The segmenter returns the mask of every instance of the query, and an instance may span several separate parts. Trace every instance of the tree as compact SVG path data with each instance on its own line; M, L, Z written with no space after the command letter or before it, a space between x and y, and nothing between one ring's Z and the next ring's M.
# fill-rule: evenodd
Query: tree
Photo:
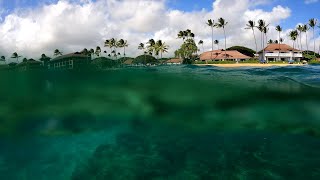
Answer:
M255 43L256 49L256 54L258 50L257 49L257 44L255 34L254 28L256 27L255 24L255 22L251 20L249 20L247 25L246 23L246 26L248 26L244 29L251 29L252 30Z
M206 24L211 28L211 31L212 35L211 33L212 37L212 46L211 57L211 61L212 59L213 45L214 44L213 29L216 25L215 26L214 20L210 19L209 19Z
M54 56L62 55L63 54L62 51L61 53L59 49L55 49L54 52Z
M115 38L111 38L111 39L105 41L104 45L105 47L109 47L111 51L111 55L112 53L114 57L117 58L116 47L117 49L117 40Z
M274 43L272 39L270 39L270 41L269 39L267 43L269 44L273 44Z
M214 44L216 44L218 49L219 49L219 40L214 40Z
M89 51L91 59L93 59L94 54L95 52L93 48L92 47Z
M6 62L6 60L5 56L1 56L0 59L0 61Z
M282 38L280 38L279 42L280 44L284 42L284 39Z
M267 26L269 26L265 24L267 23L263 20L261 19L259 20L258 21L258 25L257 27L258 29L261 33L261 48L263 52L262 60L264 61L264 48L265 50L264 45L265 44L264 41L265 40L264 35L266 36L267 30Z
M241 46L233 46L227 49L228 50L236 50L241 53L250 57L254 57L255 55L255 51L249 48Z
M22 62L27 62L29 60L27 58L23 58Z
M279 25L276 26L276 31L278 31L279 35L278 37L280 42L280 34L282 30L281 26ZM279 45L279 49L278 47L279 51L278 56L278 60L280 60L280 43Z
M225 18L224 20L221 16L218 20L218 21L219 22L214 25L218 28L222 28L224 33L225 43L225 51L227 46L226 41L226 37L225 26L229 23L225 21ZM226 50L225 52L225 58L226 56Z
M101 49L100 46L97 46L95 52L96 56L100 57L101 53Z
M44 54L42 54L39 60L43 62L43 66L47 67L47 63L49 62L51 58L47 56Z
M155 45L156 52L160 52L161 58L162 60L162 54L166 52L168 52L168 50L169 46L165 44L166 43L161 41L163 40L158 40Z
M274 41L275 44L279 44L279 41L277 40Z
M185 58L183 59L187 58L191 59L193 54L196 53L197 53L198 48L194 40L192 39L187 39L181 46L177 51L176 49L175 55L178 56Z
M203 40L200 40L198 43L199 47L201 44L202 48L202 52L204 52L203 42L204 44Z
M307 33L309 29L308 25L306 24L302 25L303 29L302 27L302 32L304 32L305 33L306 41L307 53L309 51L308 46L308 38Z
M125 50L126 47L128 47L128 44L126 40L121 39L118 41L118 45L116 45L120 48L123 48L124 50L123 54L125 58L126 55Z
M315 43L316 37L315 39L314 29L317 23L317 19L313 18L312 17L309 21L309 26L313 29L313 33L314 45L314 57L315 55Z
M18 64L19 62L19 57L22 57L18 55L17 52L14 52L11 57L12 58L16 59L17 61Z
M155 52L156 53L155 45L156 43L154 39L148 39L150 40L146 43L148 44L147 49L149 54L151 55Z
M297 30L293 30L289 32L289 36L290 38L293 42L293 48L295 48L295 44L298 34Z
M143 51L145 60L144 63L146 63L146 54L145 47L144 43L140 43L138 47L138 49Z
M302 49L302 41L301 41L303 29L303 25L299 24L296 28L299 32L300 48L301 51Z

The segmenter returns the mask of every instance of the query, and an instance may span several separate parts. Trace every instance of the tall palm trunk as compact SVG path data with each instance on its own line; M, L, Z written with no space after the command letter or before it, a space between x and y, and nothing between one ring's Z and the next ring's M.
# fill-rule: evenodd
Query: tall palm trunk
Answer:
M301 41L302 35L302 31L298 31L300 32L299 40L300 38L300 50L304 49L302 47L302 39Z
M307 32L305 32L306 34L306 41L307 53L309 50L308 41L308 37Z
M211 58L211 62L213 58L212 52L213 53L214 40L213 33L213 26L211 27L212 31L212 45ZM206 63L207 65L207 62Z
M226 46L227 48L226 41L226 37L225 28L223 27L224 34L225 42L225 58L226 56Z
M279 48L278 53L278 59L280 62L280 30L279 32L279 42L278 43L279 47L278 50Z
M315 55L315 47L316 49L315 41L314 28L313 26L313 33L314 45L314 57Z
M256 55L257 53L257 44L255 34L254 28L252 28L254 38L255 42L256 50Z

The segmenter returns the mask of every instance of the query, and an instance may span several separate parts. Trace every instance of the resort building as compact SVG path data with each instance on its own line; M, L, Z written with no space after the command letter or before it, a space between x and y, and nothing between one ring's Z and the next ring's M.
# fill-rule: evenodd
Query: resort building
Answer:
M251 57L245 55L236 50L225 50L227 51L220 49L222 50L216 50L205 52L200 55L200 61L219 61L223 60L234 61L238 62L241 61L249 60Z
M81 54L82 53L76 52L74 53L72 53L60 56L56 58L51 60L48 64L48 69L54 70L58 70L75 69L80 69L86 66L91 62L91 58L89 56Z
M268 46L259 52L259 57L260 61L268 62L271 61L296 61L300 62L303 57L302 51L297 49L295 49L290 46L286 44L269 44Z
M177 58L175 59L171 59L165 62L165 64L170 65L178 65L182 64L182 61L184 60Z

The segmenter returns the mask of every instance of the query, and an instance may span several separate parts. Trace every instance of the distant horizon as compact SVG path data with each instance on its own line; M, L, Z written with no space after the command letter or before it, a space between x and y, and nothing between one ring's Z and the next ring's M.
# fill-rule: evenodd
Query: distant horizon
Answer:
M309 0L294 2L287 0L206 0L199 2L176 0L125 0L121 1L105 0L67 0L11 1L0 0L0 55L6 56L8 61L14 51L26 58L35 58L43 53L51 57L55 48L63 52L70 53L80 51L84 48L90 49L99 46L105 51L110 49L103 46L105 40L111 38L124 39L128 41L127 56L135 57L142 54L138 49L139 42L146 43L148 39L163 40L169 47L169 51L163 57L174 57L173 52L181 46L182 40L177 38L178 31L190 29L195 33L195 41L204 40L204 51L211 51L211 30L206 24L208 19L216 20L222 16L229 23L226 27L227 47L238 45L255 49L252 31L244 29L248 20L264 19L269 25L268 39L278 40L278 33L275 29L275 25L280 25L283 29L281 36L284 40L284 44L292 45L287 33L301 23L307 23L310 18L318 19L318 27L320 18L317 13L320 6L319 0ZM214 39L220 40L220 46L224 48L224 38L222 30L214 28ZM315 27L316 51L319 52L320 34L320 28ZM308 30L308 42L309 50L314 51L312 30ZM258 44L260 39L258 30L256 33ZM301 43L306 44L304 34Z

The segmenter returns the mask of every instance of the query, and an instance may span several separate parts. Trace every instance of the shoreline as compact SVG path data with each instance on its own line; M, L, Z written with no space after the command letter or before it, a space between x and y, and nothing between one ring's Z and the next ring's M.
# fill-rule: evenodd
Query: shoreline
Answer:
M224 67L229 68L246 67L268 67L277 66L281 67L290 66L304 66L308 64L267 64L245 63L239 63L237 64L195 64L193 65L200 66L211 66Z

